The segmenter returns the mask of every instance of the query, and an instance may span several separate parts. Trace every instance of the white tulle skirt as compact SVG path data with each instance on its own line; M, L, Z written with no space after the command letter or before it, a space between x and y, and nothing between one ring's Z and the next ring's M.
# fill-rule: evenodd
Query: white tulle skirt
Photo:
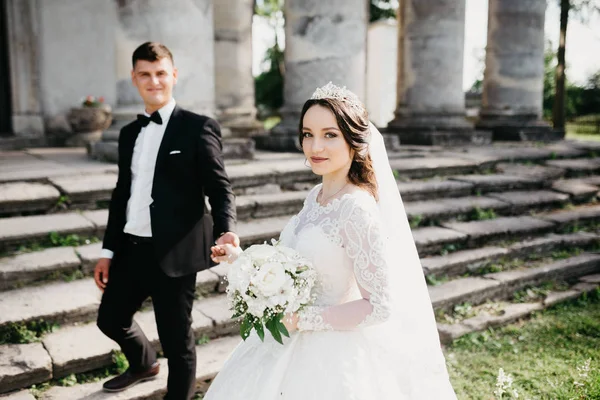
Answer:
M372 342L361 330L352 331L309 332L295 333L281 345L273 340L267 331L264 344L254 333L245 341L239 344L211 385L204 400L273 400L277 399L292 400L389 400L456 399L448 381L436 382L420 382L426 390L415 390L415 383L407 363L383 353L386 347ZM439 387L432 391L431 384Z

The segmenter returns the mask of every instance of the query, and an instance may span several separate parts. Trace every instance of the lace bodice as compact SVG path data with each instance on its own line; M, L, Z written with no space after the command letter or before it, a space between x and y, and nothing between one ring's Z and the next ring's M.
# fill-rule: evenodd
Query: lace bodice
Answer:
M317 185L306 198L303 209L291 219L279 237L283 244L293 248L312 261L318 274L318 282L314 290L315 300L314 304L299 313L298 330L348 330L385 321L389 316L389 301L387 269L380 231L381 225L377 205L373 197L366 192L360 190L353 193L347 193L324 206L320 205L316 199L322 185Z

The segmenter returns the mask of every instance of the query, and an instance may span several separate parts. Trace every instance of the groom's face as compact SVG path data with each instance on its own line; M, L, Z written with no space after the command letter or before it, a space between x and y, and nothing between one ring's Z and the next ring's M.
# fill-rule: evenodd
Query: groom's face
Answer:
M136 86L147 108L157 109L169 102L172 96L172 90L177 81L177 70L173 65L169 58L162 58L156 61L137 60L134 68L131 73L134 86Z

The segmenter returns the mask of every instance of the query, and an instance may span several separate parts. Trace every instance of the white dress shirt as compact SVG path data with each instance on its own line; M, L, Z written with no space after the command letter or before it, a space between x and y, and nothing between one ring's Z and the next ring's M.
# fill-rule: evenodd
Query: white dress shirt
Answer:
M170 117L175 107L175 100L171 99L165 106L158 110L162 120L160 125L152 121L145 127L141 129L134 146L131 167L131 193L127 205L124 232L133 235L143 237L152 237L150 206L153 200L151 196L155 169L158 152ZM102 249L101 258L112 258L113 252L107 249ZM149 113L143 112L149 117Z

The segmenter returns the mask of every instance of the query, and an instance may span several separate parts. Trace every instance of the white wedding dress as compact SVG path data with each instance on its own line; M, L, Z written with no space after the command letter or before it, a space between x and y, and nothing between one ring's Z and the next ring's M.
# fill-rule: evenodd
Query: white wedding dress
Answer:
M383 226L376 201L370 194L361 190L346 194L323 207L316 200L321 185L317 185L309 194L300 213L291 219L279 237L283 244L294 249L312 261L318 273L318 283L315 289L316 302L300 315L299 331L292 333L289 339L284 337L284 345L279 344L266 332L264 344L254 333L236 348L210 387L204 400L317 400L447 400L456 398L450 384L437 337L433 336L429 343L420 348L422 331L411 332L411 321L416 317L407 315L406 325L392 328L390 324L390 306L387 257L384 251L401 251L402 248L384 249L381 233ZM421 318L432 319L432 315L426 314Z

